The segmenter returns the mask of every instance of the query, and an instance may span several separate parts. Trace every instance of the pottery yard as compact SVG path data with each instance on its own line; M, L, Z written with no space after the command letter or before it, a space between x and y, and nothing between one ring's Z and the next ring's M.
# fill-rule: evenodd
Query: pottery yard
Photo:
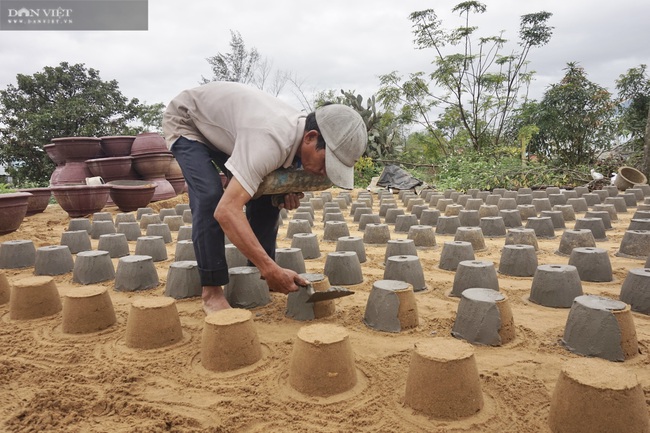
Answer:
M86 218L72 218L56 204L25 219L17 231L0 236L0 308L1 370L0 412L2 431L101 432L173 431L178 432L344 431L383 432L648 432L650 380L647 251L647 197L619 212L605 206L609 229L585 242L580 224L594 224L585 214L594 211L595 203L564 218L570 210L560 207L562 227L553 227L553 219L516 202L546 203L554 191L506 191L473 195L452 191L377 195L362 191L328 190L303 200L301 208L286 214L278 234L278 261L307 273L317 293L336 285L354 291L352 295L308 305L303 291L287 296L270 292L231 246L228 250L232 284L243 280L244 288L233 302L246 307L205 317L195 287L186 194L149 204L149 212L123 212L111 205ZM504 210L514 202L527 215L518 228L500 226L516 217ZM41 261L14 266L31 246ZM58 257L63 243L73 250L74 263ZM54 271L42 260L59 262ZM123 228L111 235L114 222ZM634 304L634 312L618 297Z

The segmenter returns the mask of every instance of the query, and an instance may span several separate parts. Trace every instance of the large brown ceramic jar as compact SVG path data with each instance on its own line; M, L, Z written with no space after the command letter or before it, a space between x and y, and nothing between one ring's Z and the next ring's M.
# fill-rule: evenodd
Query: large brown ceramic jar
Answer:
M0 235L8 234L17 230L20 226L26 214L28 206L28 201L32 194L27 192L18 192L12 193L0 194Z
M131 155L133 156L154 153L168 152L166 141L160 134L152 132L145 132L147 133L142 133L136 136L131 148Z
M112 157L129 156L131 152L132 145L136 137L134 136L106 136L100 137L101 143L101 148L105 156Z
M60 206L73 218L86 216L100 211L106 204L109 197L109 193L111 186L106 184L98 185L87 185L61 185L52 187L53 194Z
M84 183L86 177L91 177L92 174L84 161L97 157L100 153L100 139L95 137L65 137L61 138L56 138L52 140L55 145L56 153L66 162L59 174L56 184L79 184Z

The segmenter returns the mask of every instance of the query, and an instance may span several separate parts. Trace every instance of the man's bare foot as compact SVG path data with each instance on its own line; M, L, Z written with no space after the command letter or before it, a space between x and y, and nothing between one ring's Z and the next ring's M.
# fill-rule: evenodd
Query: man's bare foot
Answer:
M231 308L231 307L226 299L221 286L204 286L202 289L202 293L203 309L206 314L210 314L222 310Z

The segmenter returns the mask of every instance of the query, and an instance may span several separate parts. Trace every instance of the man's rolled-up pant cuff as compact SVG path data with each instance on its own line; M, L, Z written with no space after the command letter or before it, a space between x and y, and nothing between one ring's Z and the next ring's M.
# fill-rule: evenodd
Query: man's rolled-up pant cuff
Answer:
M202 287L203 286L224 286L229 282L228 269L224 268L225 269L213 270L209 270L199 269L199 274Z

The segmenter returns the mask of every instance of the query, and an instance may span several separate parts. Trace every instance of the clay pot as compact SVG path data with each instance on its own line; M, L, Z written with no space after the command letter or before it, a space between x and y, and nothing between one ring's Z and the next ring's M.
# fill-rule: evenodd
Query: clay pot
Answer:
M406 382L404 404L418 412L440 419L456 420L476 414L483 408L484 403L479 374L472 346L468 343L451 338L437 338L418 342L413 349Z
M93 175L84 161L70 161L61 167L61 168L56 179L50 181L52 186L61 185L76 185L85 183L85 179Z
M396 332L417 327L419 323L417 305L412 286L406 282L393 280L379 280L374 283L367 301L363 321L369 327L379 331L388 332Z
M129 255L119 259L115 276L115 281L114 286L116 291L128 291L132 292L154 288L159 285L159 280L152 257L145 255Z
M13 240L0 243L0 269L17 269L29 267L33 267L35 263L36 250L33 241L29 240Z
M111 186L104 184L102 185L60 185L52 187L52 192L58 203L72 218L85 216L100 211L106 204Z
M569 359L562 368L551 397L548 420L549 431L553 433L569 432L574 433L614 432L648 432L650 426L643 389L635 374L607 361L596 359Z
M268 287L260 277L260 271L256 268L252 266L243 266L228 269L229 279L230 281L225 285L224 290L225 295L230 305L236 308L241 308L250 309L263 306L269 304L271 300Z
M100 139L95 137L64 137L62 138L56 138L52 140L56 146L56 150L60 157L67 163L71 161L83 161L97 157L100 153Z
M202 289L199 272L198 265L195 260L177 260L170 265L167 275L167 279L165 289L165 295L177 299L181 299L197 297L201 296Z
M47 207L52 194L50 188L27 188L23 189L19 189L19 192L25 192L33 194L28 200L28 204L26 216L30 216L39 213L43 212Z
M33 194L26 192L17 192L15 193L0 194L0 220L2 223L0 226L0 235L6 234L16 231L20 226L27 212L29 199Z
M328 324L316 324L303 327L298 332L289 363L289 385L300 393L310 396L327 397L347 391L353 388L357 382L357 376L354 359L354 355L347 330L336 325Z
M646 230L630 230L626 230L620 244L619 251L615 254L621 257L625 257L643 259L650 255L650 231Z
M62 305L56 285L55 281L50 276L32 276L13 281L13 286L10 298L10 318L13 320L29 320L41 318L54 315L61 311Z
M460 297L463 291L472 288L484 288L499 291L499 283L494 263L490 261L472 260L459 262L454 279L452 290L450 296Z
M385 280L394 280L408 282L412 287L415 292L426 290L427 288L421 263L418 257L413 255L402 255L398 256L392 256L387 258L383 278Z
M61 155L58 150L55 143L51 143L44 146L44 149L52 161L58 166L65 164L65 160Z
M130 212L146 206L150 203L154 195L156 188L156 184L148 181L128 180L117 180L107 183L110 187L110 197L117 207L123 212Z
M467 260L474 260L475 258L474 251L471 243L462 241L455 241L451 242L445 242L441 254L438 268L453 271L455 272L460 262Z
M638 342L630 306L620 301L594 295L583 295L575 298L571 306L561 343L571 352L585 356L602 358L611 361L622 362L639 354Z
M52 143L51 144L45 145L44 148L51 160L56 164L56 168L52 173L50 179L50 185L57 185L60 174L64 167L65 161L60 155L56 148L56 144Z
M85 160L86 164L93 175L102 177L105 182L121 179L125 179L130 173L132 162L132 156L121 156L119 157L110 157Z
M276 263L283 268L292 270L299 274L306 272L304 258L302 254L302 250L298 248L278 248L276 251ZM246 262L245 256L238 251L233 244L233 248L243 259L241 263L236 264L236 266L244 266ZM236 267L230 265L230 258L228 255L228 246L226 246L226 256L229 267Z
M619 190L624 191L629 188L631 188L636 184L643 184L647 183L647 179L645 175L641 172L632 167L624 166L618 169L617 175L614 181L615 186L617 186Z
M183 333L176 305L176 301L172 298L163 296L148 298L137 298L132 302L127 321L125 339L125 346L136 349L155 349L177 343L183 339Z
M83 251L78 253L74 264L73 273L73 282L84 285L93 284L105 281L115 280L115 270L110 256L108 251L100 250L92 250L90 251Z
M64 296L63 303L63 310L62 329L65 334L83 334L95 332L103 330L115 324L116 320L115 310L106 287L91 287L78 288L72 293L68 293Z
M74 266L74 260L70 249L64 245L51 245L38 248L35 255L34 270L34 275L61 275L72 271Z
M153 132L147 132L136 135L131 147L131 155L134 156L155 153L167 152L168 150L165 140L160 134ZM166 173L167 167L163 173Z
M570 308L575 298L583 295L582 285L579 274L576 267L572 265L547 264L538 266L533 278L529 299L533 303L547 307L558 308Z
M505 245L502 250L501 257L499 264L498 272L502 274L520 277L533 277L538 266L538 262L534 246L530 245L512 244L514 245Z
M181 168L179 164L175 158L172 158L172 159L170 163L168 171L165 173L165 177L170 180L173 179L182 178L183 174Z
M288 239L292 239L296 234L305 233L312 233L310 224L308 220L298 219L293 219L288 222L286 237Z
M177 194L174 188L171 184L165 177L173 156L170 152L161 152L157 153L151 153L136 155L133 156L133 167L144 179L155 183L157 187L153 197L151 201L165 200L176 196Z
M133 155L133 160L132 162L135 169L144 179L157 178L164 178L173 157L172 153L166 151L162 152Z
M132 145L136 137L134 136L105 136L100 138L101 142L100 143L101 149L107 157L112 157L129 156L131 152Z
M253 315L249 310L233 309L222 310L210 315L205 318L201 341L201 365L208 370L220 372L235 370L255 363L262 358L262 350L256 330L253 323Z
M491 289L479 288L471 288L463 291L451 333L455 337L476 345L500 346L513 340L515 336L515 328L511 309L507 298L502 294Z
M162 236L142 236L137 239L135 251L135 255L151 256L154 262L167 260L168 256L164 241Z
M185 179L182 177L178 178L167 178L168 182L170 183L176 194L176 195L180 194L184 191L185 187Z
M337 251L328 253L324 267L324 274L328 277L331 284L338 285L351 285L363 283L363 275L360 263L356 252L350 251Z
M79 184L84 183L86 177L91 177L92 174L85 163L86 160L97 157L100 153L100 139L93 137L65 137L63 138L57 138L52 140L55 146L55 151L58 156L64 163L55 179L54 172L50 182L52 185L71 184Z

